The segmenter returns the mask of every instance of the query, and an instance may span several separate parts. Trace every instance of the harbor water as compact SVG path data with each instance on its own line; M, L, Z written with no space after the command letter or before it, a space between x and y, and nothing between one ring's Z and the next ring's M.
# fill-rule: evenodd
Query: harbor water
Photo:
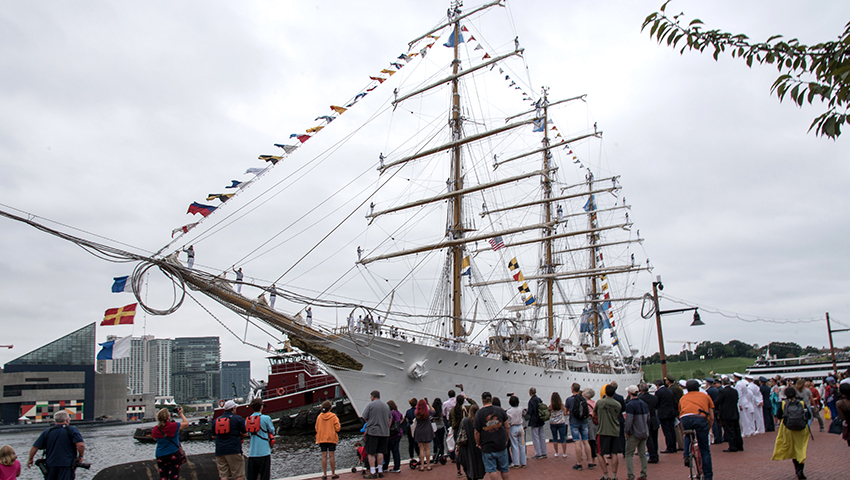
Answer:
M138 427L153 426L155 423L110 426L84 427L80 429L86 445L85 461L92 464L91 470L77 469L77 479L85 480L93 478L98 471L112 465L142 460L154 459L155 444L141 443L133 439L133 434ZM276 443L272 450L272 478L279 478L311 473L321 472L321 459L319 450L312 435L298 436L276 437ZM20 432L8 433L0 431L0 445L12 445L22 465L21 479L41 480L43 477L37 468L27 469L25 463L31 446L42 430L33 430ZM336 454L337 471L350 471L351 467L358 465L354 444L362 439L362 435L358 433L341 435ZM214 441L192 440L182 443L188 455L214 452ZM402 458L406 458L407 440L403 437L401 446ZM246 439L243 446L243 452L247 454L250 440ZM40 452L35 458L41 457Z

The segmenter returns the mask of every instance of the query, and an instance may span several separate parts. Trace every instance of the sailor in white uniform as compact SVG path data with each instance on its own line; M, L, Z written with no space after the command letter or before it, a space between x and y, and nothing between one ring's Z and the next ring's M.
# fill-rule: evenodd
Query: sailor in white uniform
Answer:
M742 374L735 372L734 376L736 380L735 388L739 395L738 403L740 420L741 431L743 437L748 437L753 435L755 430L754 426L752 400L751 394L747 386L747 382L743 378Z
M744 379L748 382L747 387L752 397L753 413L753 419L755 434L761 434L765 433L764 416L763 414L758 414L763 411L763 399L759 387L753 382L753 377L749 375L745 375Z

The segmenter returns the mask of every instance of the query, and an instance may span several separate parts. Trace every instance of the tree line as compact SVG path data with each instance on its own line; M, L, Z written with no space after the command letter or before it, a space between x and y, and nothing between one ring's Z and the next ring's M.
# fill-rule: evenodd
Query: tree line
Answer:
M817 355L822 352L817 348L810 346L803 347L793 342L772 342L767 345L761 346L757 344L747 344L738 340L732 340L727 343L704 341L696 345L694 349L666 355L668 362L675 362L702 359L715 359L735 357L754 358L765 355L769 346L770 355L779 358L791 358L811 354ZM651 364L660 363L660 354L657 352L644 359L644 364Z

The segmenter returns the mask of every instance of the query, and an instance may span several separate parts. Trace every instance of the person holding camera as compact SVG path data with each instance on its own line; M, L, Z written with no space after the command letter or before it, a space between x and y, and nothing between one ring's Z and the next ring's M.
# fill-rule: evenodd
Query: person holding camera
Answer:
M55 424L50 428L42 432L33 445L30 450L27 467L32 467L35 454L40 450L45 450L45 464L46 469L45 478L49 480L73 480L75 476L75 468L83 463L83 458L85 450L85 445L82 437L78 429L70 425L70 417L67 411L61 410L54 414Z
M151 434L152 438L156 440L156 448L155 455L157 466L161 480L171 480L179 478L179 471L183 458L180 453L180 448L179 431L188 427L189 423L183 413L182 407L176 407L175 412L179 414L182 422L177 422L171 421L171 414L167 408L163 408L158 411L156 417L158 424L152 430Z

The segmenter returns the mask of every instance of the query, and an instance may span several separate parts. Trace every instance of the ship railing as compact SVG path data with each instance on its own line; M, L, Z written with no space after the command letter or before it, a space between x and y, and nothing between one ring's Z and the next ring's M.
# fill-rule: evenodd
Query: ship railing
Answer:
M347 336L353 333L361 335L372 335L400 340L411 343L418 343L430 346L477 355L489 353L486 346L470 343L459 337L445 337L385 324L382 325L364 320L359 322L354 322L353 329L349 326L336 327L331 330L332 335Z

